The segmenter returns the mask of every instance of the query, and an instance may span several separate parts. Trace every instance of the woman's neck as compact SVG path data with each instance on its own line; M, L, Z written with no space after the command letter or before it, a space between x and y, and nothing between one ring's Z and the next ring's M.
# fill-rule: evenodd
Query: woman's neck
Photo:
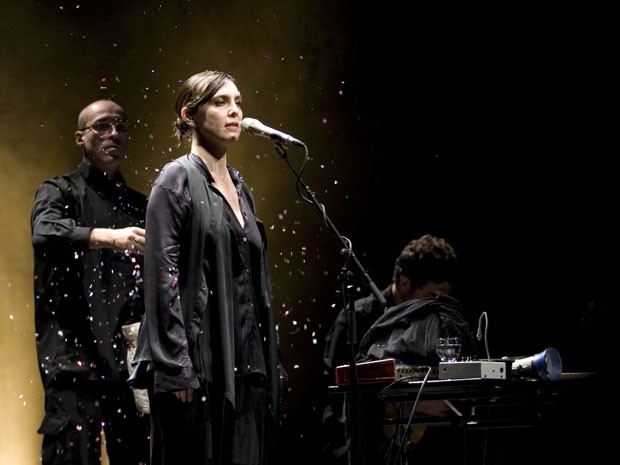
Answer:
M212 176L217 180L223 180L228 174L226 152L224 152L219 156L214 155L208 150L203 147L198 147L192 146L192 153L201 158L207 167Z

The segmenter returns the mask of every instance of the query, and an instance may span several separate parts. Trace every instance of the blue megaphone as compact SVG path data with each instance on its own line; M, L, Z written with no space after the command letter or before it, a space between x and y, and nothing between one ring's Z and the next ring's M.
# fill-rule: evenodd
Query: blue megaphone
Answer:
M511 369L513 377L536 377L543 380L550 381L556 381L560 379L562 371L562 362L559 352L553 348L548 348L539 353L529 357L521 359L517 359L512 362Z

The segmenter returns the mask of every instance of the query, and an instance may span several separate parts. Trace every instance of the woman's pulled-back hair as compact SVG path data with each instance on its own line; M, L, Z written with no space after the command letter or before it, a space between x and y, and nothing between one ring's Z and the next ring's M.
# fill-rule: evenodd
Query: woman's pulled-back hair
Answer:
M184 107L188 107L188 115L193 118L198 107L212 98L219 89L228 81L236 82L231 75L223 72L210 70L206 70L193 75L183 82L179 91L175 105L176 118L174 125L174 133L178 140L179 147L185 139L189 140L191 136L191 126L181 117L181 111Z

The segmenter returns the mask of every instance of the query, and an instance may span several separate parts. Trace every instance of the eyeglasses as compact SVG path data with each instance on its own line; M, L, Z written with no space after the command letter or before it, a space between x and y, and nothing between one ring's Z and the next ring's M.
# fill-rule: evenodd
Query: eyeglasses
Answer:
M129 133L129 124L125 121L119 120L111 121L105 120L97 121L90 126L80 129L80 131L84 131L89 129L98 134L104 134L112 132L112 127L116 128L117 132L122 133Z

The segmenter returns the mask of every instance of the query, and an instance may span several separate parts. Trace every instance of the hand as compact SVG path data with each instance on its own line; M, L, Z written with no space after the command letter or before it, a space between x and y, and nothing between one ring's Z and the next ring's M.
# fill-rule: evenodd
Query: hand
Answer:
M111 248L115 251L130 254L135 253L140 254L144 254L145 236L145 229L137 227L128 227L120 229L112 229L96 228L92 229L89 239L89 243L92 249L101 248Z
M193 390L194 389L191 388L180 391L177 391L173 393L181 402L192 402L193 398Z

